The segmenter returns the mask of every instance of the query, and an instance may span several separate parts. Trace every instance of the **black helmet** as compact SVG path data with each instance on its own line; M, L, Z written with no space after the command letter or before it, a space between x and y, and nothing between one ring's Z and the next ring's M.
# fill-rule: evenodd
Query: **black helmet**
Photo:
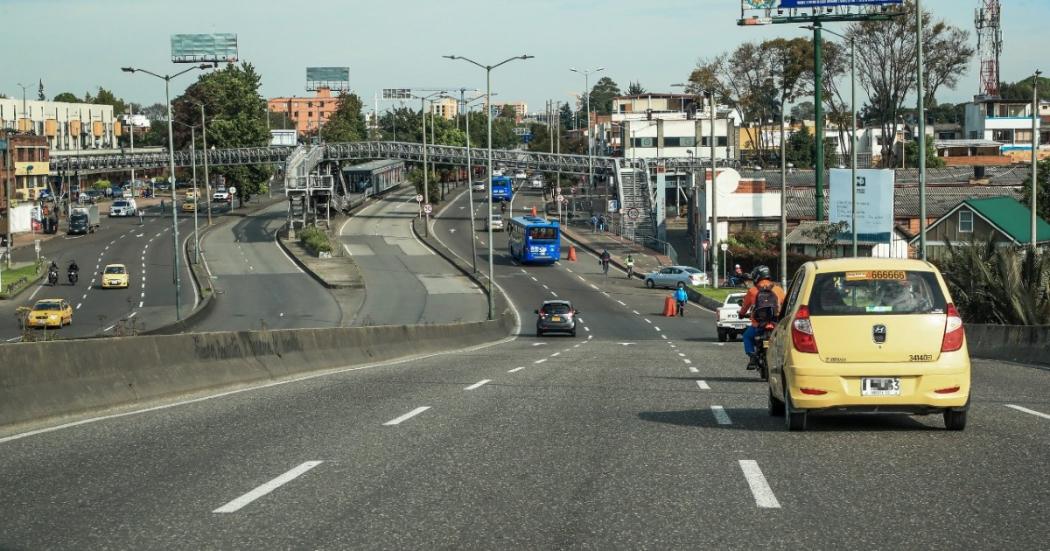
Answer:
M772 279L770 270L767 266L763 265L759 265L754 268L751 273L751 277L756 283L764 279Z

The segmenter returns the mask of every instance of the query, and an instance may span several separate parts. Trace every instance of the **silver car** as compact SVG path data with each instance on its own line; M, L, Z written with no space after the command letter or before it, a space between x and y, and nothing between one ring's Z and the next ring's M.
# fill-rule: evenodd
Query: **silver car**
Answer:
M696 268L685 266L669 266L664 267L657 271L647 274L644 278L645 284L648 288L661 287L676 288L680 282L687 286L698 286L707 284L707 275Z

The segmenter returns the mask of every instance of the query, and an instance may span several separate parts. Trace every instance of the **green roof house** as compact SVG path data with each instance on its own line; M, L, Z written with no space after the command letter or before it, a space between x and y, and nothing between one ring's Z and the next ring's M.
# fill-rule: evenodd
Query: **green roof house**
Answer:
M927 243L928 255L933 258L937 258L947 242L956 243L968 243L972 241L985 242L991 241L1003 246L1028 246L1031 238L1031 210L1011 196L965 199L927 228ZM1044 247L1050 244L1050 223L1040 218L1037 221L1037 243ZM916 236L912 241L912 245L917 245L920 239Z

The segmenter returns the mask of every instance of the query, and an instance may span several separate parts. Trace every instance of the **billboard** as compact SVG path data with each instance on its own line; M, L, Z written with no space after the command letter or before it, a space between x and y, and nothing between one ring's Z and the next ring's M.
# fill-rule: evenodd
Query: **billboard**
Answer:
M307 90L314 91L322 88L326 88L335 91L345 91L349 90L349 67L307 67L306 72Z
M212 34L176 34L171 36L171 49L172 63L193 63L234 62L238 61L238 54L237 35L233 33L216 33Z
M882 243L891 243L894 220L894 171L885 169L857 169L856 207L858 240ZM848 226L843 238L849 239L853 233L850 227L852 216L851 170L847 169L830 169L828 219L832 223L843 222Z
M849 6L866 5L889 5L902 4L904 0L780 0L778 7L781 9L804 8L825 7ZM759 2L763 4L769 2Z

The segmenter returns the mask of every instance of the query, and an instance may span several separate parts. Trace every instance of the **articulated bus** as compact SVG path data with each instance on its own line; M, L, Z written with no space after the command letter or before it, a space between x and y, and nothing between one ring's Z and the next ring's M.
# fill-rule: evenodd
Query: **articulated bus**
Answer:
M512 257L523 264L552 264L560 259L560 230L558 221L532 216L522 216L511 219L507 230L509 238L509 251Z
M513 196L512 178L505 176L493 176L491 180L491 193L493 202L507 201L509 202Z

